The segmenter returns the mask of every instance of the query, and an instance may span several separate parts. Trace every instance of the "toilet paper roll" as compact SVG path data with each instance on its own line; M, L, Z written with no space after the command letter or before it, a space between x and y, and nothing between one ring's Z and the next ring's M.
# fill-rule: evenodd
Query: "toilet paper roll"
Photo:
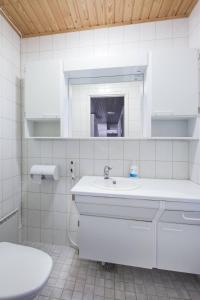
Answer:
M42 180L42 175L35 175L37 174L33 175L32 173L31 177L34 183L39 184L41 184Z

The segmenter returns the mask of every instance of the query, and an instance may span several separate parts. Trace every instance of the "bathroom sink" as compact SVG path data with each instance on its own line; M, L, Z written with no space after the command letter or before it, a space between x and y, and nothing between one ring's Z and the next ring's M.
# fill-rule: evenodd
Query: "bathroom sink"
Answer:
M126 191L135 189L139 187L139 183L138 183L137 179L131 178L127 178L113 177L108 179L100 178L95 179L94 183L93 183L95 187L102 189L107 189L115 191Z

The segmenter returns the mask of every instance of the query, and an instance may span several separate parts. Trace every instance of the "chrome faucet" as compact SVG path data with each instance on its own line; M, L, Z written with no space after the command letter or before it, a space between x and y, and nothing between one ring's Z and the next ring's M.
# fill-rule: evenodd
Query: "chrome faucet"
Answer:
M112 169L109 165L105 165L104 170L104 179L109 179L109 173L111 169L112 171Z

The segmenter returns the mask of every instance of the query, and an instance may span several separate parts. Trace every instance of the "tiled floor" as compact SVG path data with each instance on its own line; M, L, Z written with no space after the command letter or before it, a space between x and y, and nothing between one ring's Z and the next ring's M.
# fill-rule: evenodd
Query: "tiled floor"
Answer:
M122 300L184 300L182 299L200 300L200 279L194 275L156 270L151 270L120 266L115 266L115 268L110 270L105 270L100 264L79 259L76 252L71 248L64 246L57 246L28 242L27 244L43 250L52 256L54 263L53 271L47 284L40 294L36 299L39 300L55 300L59 299L68 300L109 300L113 299Z

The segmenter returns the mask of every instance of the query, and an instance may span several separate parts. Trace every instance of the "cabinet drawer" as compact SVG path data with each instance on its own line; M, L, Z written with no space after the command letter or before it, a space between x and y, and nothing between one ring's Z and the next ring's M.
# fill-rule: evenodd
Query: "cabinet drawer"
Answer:
M76 196L75 200L79 211L81 215L89 215L105 217L124 219L136 220L147 221L152 221L154 218L159 208L159 201L147 201L143 200L127 199L103 197L80 196Z
M200 212L198 211L187 211L173 210L175 211L169 210L165 210L160 219L161 222L173 223L186 224L200 225Z
M77 203L76 204L81 215L89 215L106 217L122 219L136 220L147 221L152 221L156 215L157 209L153 208L137 207L123 206L119 206L117 205L113 206L102 204L103 205L97 204Z

